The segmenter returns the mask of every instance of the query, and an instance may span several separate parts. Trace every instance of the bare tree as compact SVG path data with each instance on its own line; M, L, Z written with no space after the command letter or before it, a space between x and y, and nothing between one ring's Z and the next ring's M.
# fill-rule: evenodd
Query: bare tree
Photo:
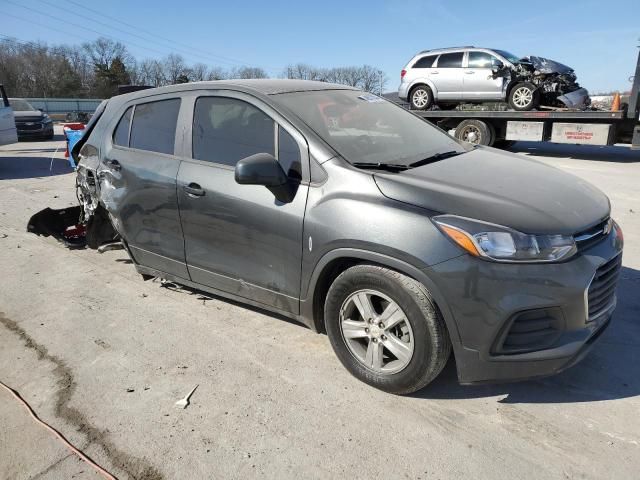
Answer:
M285 74L286 78L292 79L313 80L322 81L326 81L327 75L327 70L317 68L304 63L299 63L297 64L288 66L285 70Z
M125 62L129 61L130 56L126 48L122 43L114 41L104 37L101 37L92 42L84 43L82 46L89 56L94 65L102 65L109 69L114 59L118 58L122 61Z
M188 75L191 81L202 81L207 80L209 67L207 65L202 63L197 63L189 69Z
M162 61L163 65L164 75L166 80L169 84L173 84L178 83L178 81L182 76L186 75L187 68L183 57L179 54L171 53Z
M267 74L262 68L258 67L254 67L242 66L244 67L234 68L228 73L228 78L247 79L253 79L268 78Z
M206 80L222 80L228 78L228 74L225 70L220 67L213 67L208 71Z
M166 85L166 81L163 67L158 60L152 59L146 59L140 63L139 70L139 84L144 85L149 85L155 87Z
M115 94L116 86L124 82L157 87L180 82L240 78L268 78L267 72L258 66L245 66L226 69L219 66L200 63L189 65L181 55L173 53L159 60L151 58L140 61L130 55L122 43L103 37L80 45L57 45L49 46L45 43L23 42L11 39L0 40L0 81L14 96L44 96L107 97ZM346 84L379 94L383 92L388 80L382 71L370 65L322 68L302 62L286 66L280 77Z

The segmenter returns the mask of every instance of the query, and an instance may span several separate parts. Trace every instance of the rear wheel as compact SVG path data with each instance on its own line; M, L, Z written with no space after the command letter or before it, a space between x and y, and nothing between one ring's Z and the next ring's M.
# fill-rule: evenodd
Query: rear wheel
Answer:
M469 143L489 146L493 145L495 137L495 131L492 125L481 120L467 119L459 123L455 130L455 137L458 139Z
M513 88L509 91L508 102L511 108L517 111L527 111L539 107L540 97L539 92L534 84L527 82L520 82L513 86Z
M430 107L433 103L433 96L430 88L424 85L418 85L412 89L409 98L410 103L412 109L419 110L425 110Z
M391 393L404 394L415 392L430 383L443 369L450 354L451 345L444 322L425 287L414 279L383 267L368 265L357 265L343 272L330 287L325 303L325 325L333 348L340 361L355 377L372 386Z

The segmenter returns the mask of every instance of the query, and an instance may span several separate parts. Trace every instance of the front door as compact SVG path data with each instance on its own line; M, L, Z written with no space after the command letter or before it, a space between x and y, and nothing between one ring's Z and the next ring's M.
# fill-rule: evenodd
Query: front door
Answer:
M126 240L136 262L144 266L187 279L188 275L184 259L184 245L179 216L176 191L176 181L180 160L174 154L176 139L182 137L181 131L176 134L177 121L181 103L180 98L165 98L138 103L126 109L114 128L112 137L108 138L105 143L98 174L100 180L101 198L112 217L115 228Z
M184 236L186 261L191 279L195 282L289 312L298 313L299 305L303 221L308 188L308 149L302 135L270 108L246 95L227 92L224 96L194 96L192 123L192 160L183 159L178 176L178 198ZM297 189L292 202L282 203L264 186L240 185L234 180L234 167L239 160L257 153L270 153L278 159Z
M469 51L467 67L463 69L465 73L463 77L464 79L464 99L479 100L500 100L502 97L502 90L505 79L502 77L492 78L492 60L499 60L494 56L484 51Z

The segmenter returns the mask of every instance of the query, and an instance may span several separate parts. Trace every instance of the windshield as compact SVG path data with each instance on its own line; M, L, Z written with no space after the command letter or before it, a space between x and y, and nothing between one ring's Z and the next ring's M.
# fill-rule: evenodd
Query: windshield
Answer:
M37 111L33 106L23 99L9 99L10 106L11 106L14 111Z
M519 62L521 57L519 57L507 51L502 50L494 49L495 52L502 56L510 62L514 64L515 64Z
M276 100L284 105L300 118L340 155L351 163L375 163L408 165L439 153L452 151L461 152L466 151L460 144L443 132L398 106L377 96L357 90L322 90L307 92L297 92L277 95Z

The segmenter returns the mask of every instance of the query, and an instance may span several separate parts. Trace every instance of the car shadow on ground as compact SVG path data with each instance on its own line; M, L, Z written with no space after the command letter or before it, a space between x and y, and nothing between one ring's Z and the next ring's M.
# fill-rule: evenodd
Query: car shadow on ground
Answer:
M451 400L457 400L503 396L498 403L584 403L640 396L640 375L638 371L638 352L640 348L640 324L637 320L637 313L640 309L640 297L636 294L640 287L640 271L623 266L617 291L618 305L611 323L590 352L581 362L560 374L542 379L518 382L483 385L459 385L457 377L455 361L452 355L444 370L431 384L411 396L415 398ZM161 287L191 295L199 301L216 300L221 301L306 328L300 323L292 319L266 310L178 284L156 280Z
M516 153L523 153L548 157L552 157L569 158L579 160L588 160L619 163L631 163L640 162L640 150L632 150L627 146L609 146L575 145L559 144L544 142L516 142L506 150Z
M0 180L47 177L68 174L74 171L67 159L57 156L52 161L52 157L18 157L0 156Z
M640 288L640 271L623 266L617 291L618 305L610 325L586 357L581 362L560 374L542 379L520 382L489 385L462 386L458 384L455 362L453 356L439 377L424 389L412 395L419 398L430 399L467 399L502 396L499 403L576 403L593 402L640 396L640 373L638 367L638 351L640 351L640 323L637 318L640 307L640 299L637 294Z

